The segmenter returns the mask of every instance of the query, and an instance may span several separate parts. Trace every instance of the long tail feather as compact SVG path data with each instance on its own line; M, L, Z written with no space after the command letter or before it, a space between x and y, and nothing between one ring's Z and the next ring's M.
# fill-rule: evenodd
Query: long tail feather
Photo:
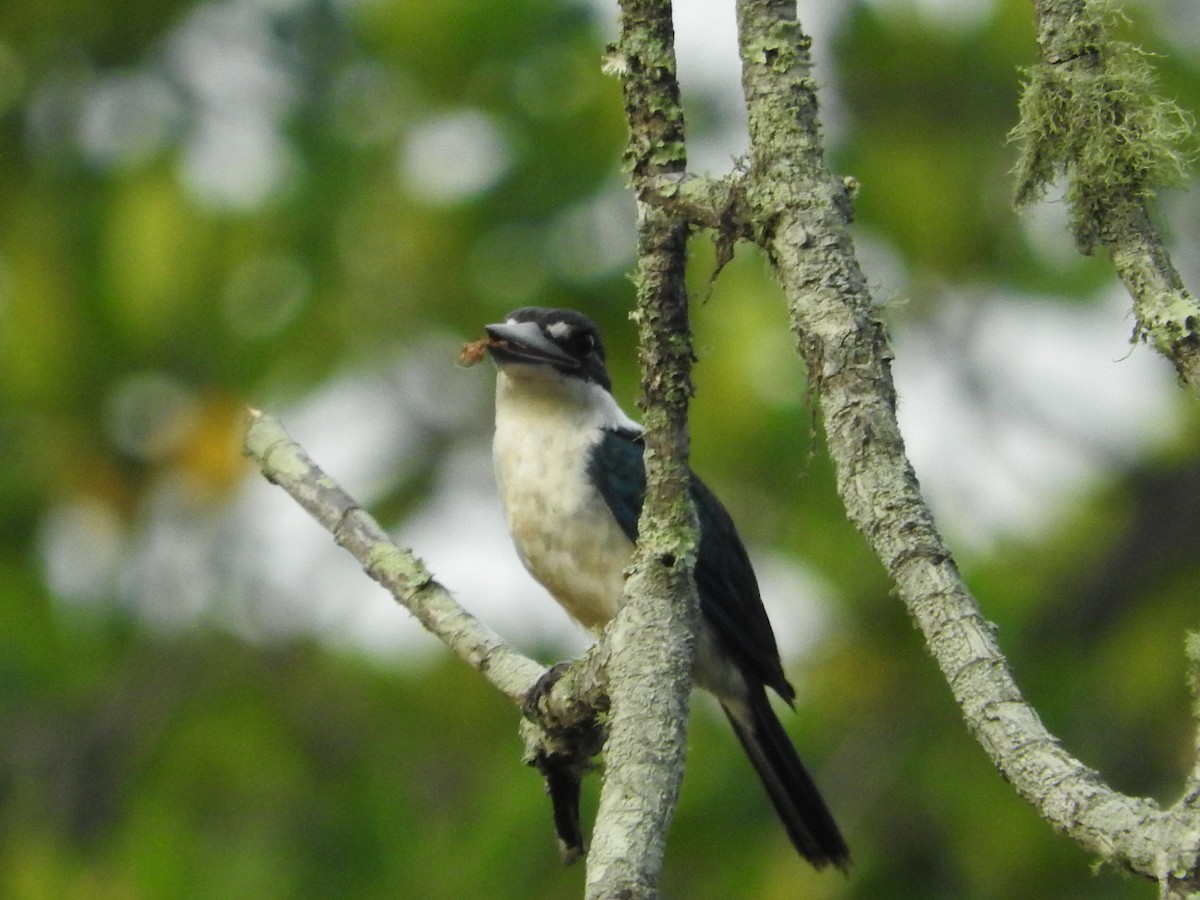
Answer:
M771 707L762 686L751 686L746 701L721 700L721 704L748 757L753 764L796 850L818 870L832 864L846 871L850 862L849 852L838 827L811 777L802 763L781 723Z

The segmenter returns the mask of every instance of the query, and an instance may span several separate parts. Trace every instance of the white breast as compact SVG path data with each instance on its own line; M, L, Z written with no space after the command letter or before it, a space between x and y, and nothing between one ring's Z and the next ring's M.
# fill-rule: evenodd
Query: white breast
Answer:
M496 427L493 456L500 497L513 539L524 565L575 620L595 632L615 616L622 594L624 575L633 547L613 518L600 494L591 485L587 470L591 447L601 439L604 425L635 426L601 387L572 380L544 382L515 378L502 371L498 374Z

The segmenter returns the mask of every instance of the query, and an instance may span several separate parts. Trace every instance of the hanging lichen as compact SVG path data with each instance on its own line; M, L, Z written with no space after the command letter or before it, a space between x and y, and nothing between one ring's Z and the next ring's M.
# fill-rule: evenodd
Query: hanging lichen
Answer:
M1155 73L1146 51L1113 37L1110 29L1117 15L1107 3L1072 3L1062 16L1047 16L1039 38L1043 61L1025 72L1027 79L1020 105L1020 120L1009 137L1023 145L1016 167L1015 203L1019 207L1039 198L1049 184L1062 175L1070 177L1066 193L1077 243L1087 253L1102 236L1104 212L1116 198L1147 200L1156 189L1181 182L1191 155L1188 148L1194 125L1192 117L1173 102L1155 94Z

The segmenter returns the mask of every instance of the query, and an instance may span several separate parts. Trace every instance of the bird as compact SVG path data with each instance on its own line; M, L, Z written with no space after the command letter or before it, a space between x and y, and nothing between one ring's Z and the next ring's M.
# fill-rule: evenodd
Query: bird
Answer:
M626 414L614 398L601 334L591 318L572 310L529 306L512 311L500 323L485 325L486 351L497 368L493 459L500 500L517 554L527 570L579 624L595 635L615 616L621 603L625 571L631 561L646 485L642 426ZM692 681L715 696L759 777L796 851L818 870L831 865L848 871L850 854L836 822L768 700L768 687L793 706L796 692L786 677L749 557L728 512L708 487L690 472L690 489L700 529L694 573L701 613Z

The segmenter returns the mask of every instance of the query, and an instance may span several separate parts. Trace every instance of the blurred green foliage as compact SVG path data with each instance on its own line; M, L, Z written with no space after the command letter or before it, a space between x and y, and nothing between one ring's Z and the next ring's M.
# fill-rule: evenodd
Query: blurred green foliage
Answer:
M0 809L0 895L16 898L301 897L565 897L579 894L583 870L558 865L539 779L520 766L515 712L456 661L396 667L307 638L239 640L218 607L178 630L154 628L131 606L120 560L134 557L168 485L190 516L217 516L251 474L237 451L242 405L297 403L345 371L385 368L452 334L465 340L509 308L534 302L588 310L608 333L618 395L627 402L636 386L629 322L632 202L621 194L622 115L618 83L599 74L602 25L588 7L559 0L458 0L452 3L26 0L0 6ZM1153 897L1153 887L1101 870L1018 801L975 746L880 571L842 515L777 294L755 253L741 248L697 313L695 464L726 499L751 543L805 562L837 599L831 639L806 660L797 735L854 847L852 877L812 874L796 860L718 715L698 699L690 767L667 861L668 897ZM1054 733L1119 788L1171 801L1190 758L1182 633L1196 626L1200 440L1191 409L1176 443L1116 468L1033 542L1006 541L964 562L1024 686ZM963 283L1092 302L1111 276L1102 260L1048 256L1008 209L1018 68L1034 60L1029 4L1005 0L969 27L948 27L910 3L849 4L830 47L840 98L835 166L861 180L857 226L901 263L881 296L907 298L888 312L897 324L933 317ZM447 446L487 440L486 421L444 423L381 491L374 508L389 522L401 522L432 490ZM63 508L100 516L92 537L112 541L115 575L64 593L45 536ZM1170 20L1131 8L1129 28L1159 59L1167 92L1186 108L1200 109L1200 56L1174 45ZM707 296L712 245L694 239L694 295ZM106 546L58 549L87 570ZM184 585L165 583L156 601L168 607Z

